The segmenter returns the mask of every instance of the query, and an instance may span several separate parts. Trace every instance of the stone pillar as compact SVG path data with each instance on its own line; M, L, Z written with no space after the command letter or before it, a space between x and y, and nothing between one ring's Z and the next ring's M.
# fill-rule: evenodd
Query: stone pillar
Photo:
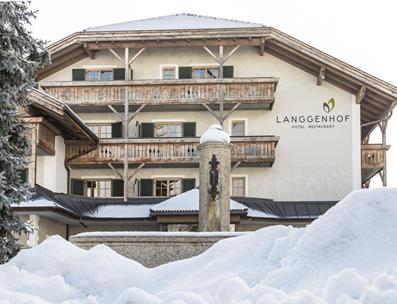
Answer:
M225 133L220 125L211 126L208 131L204 133L200 141L201 143L198 147L200 158L199 194L199 231L230 231L230 183L231 161L231 151L232 147L229 136ZM214 154L219 164L217 165L218 173L218 182L217 189L219 193L216 196L215 200L212 200L210 192L210 175L211 167L210 162ZM212 129L217 128L218 132L224 133L223 136L215 136L204 138L206 133Z

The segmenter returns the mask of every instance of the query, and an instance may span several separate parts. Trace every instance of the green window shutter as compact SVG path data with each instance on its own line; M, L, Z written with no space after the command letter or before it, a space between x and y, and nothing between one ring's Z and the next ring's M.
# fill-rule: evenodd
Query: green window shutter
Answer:
M112 138L121 138L122 136L122 130L123 126L122 122L115 122L117 123L112 123Z
M131 69L130 81L131 80L133 80L133 70Z
M183 179L182 182L182 192L185 192L191 190L195 188L195 180L194 178L190 178L188 179Z
M73 69L72 72L72 80L75 81L85 81L85 73L86 73L85 69Z
M125 80L125 69L123 68L114 68L113 71L113 80Z
M140 126L141 134L141 138L153 138L154 136L154 123L141 123L141 128Z
M79 179L71 179L71 194L78 195L84 195L84 187L83 180Z
M192 67L179 67L178 69L179 79L191 79L192 77Z
M120 179L114 179L116 180L112 180L112 196L115 197L119 197L124 195L124 181Z
M232 66L224 66L223 69L223 77L226 78L233 78L234 76L234 67Z
M153 179L141 179L140 182L140 195L143 196L153 196Z
M183 124L183 137L195 137L196 135L196 123L194 122L186 122L184 123Z

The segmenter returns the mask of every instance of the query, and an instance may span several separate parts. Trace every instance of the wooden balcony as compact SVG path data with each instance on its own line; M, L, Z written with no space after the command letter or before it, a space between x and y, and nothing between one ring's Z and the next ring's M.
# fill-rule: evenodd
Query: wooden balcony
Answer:
M146 167L152 165L160 165L161 167L198 166L199 160L198 150L199 138L158 138L154 139L128 139L127 144L128 163L137 165L143 163L147 163ZM240 166L258 166L271 167L275 159L275 149L279 139L278 137L270 136L249 136L245 137L232 137L232 143L234 146L232 152L232 163L241 162ZM123 162L125 150L125 140L110 140L101 140L99 146L93 150L87 146L79 144L68 144L66 148L66 159L70 165L105 165L109 163L115 164Z
M167 80L145 80L123 81L98 81L41 82L40 85L47 93L71 106L93 106L122 105L124 101L125 91L125 86L127 89L128 101L130 105L198 105L205 103L210 105L219 103L221 89L223 88L225 108L230 104L241 103L241 106L256 104L258 108L271 109L274 102L274 96L278 82L278 78L233 78L231 79L189 79Z
M384 168L385 164L386 152L390 146L379 144L363 144L361 147L362 174L362 182L365 182L371 178Z

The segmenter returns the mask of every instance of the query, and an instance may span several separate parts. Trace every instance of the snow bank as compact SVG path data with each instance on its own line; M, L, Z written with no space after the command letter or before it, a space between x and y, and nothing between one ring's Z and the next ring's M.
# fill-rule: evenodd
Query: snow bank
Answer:
M397 189L373 189L354 192L306 228L295 228L284 226L275 226L221 241L199 256L149 269L112 251L108 247L101 245L86 251L73 246L59 237L52 237L35 248L22 251L7 264L0 266L0 303L61 303L65 304L80 303L96 304L100 303L179 304L372 304L397 304Z

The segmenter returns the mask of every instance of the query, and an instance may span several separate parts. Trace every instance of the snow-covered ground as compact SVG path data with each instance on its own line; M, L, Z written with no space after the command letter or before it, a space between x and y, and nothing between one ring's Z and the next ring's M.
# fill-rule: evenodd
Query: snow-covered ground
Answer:
M52 237L37 247L22 251L8 263L0 267L0 303L38 303L91 304L100 303L133 304L279 304L397 304L397 189L373 189L354 192L306 228L295 228L283 226L275 226L221 241L199 256L149 269L114 252L106 246L97 246L88 251L77 248L59 237Z

